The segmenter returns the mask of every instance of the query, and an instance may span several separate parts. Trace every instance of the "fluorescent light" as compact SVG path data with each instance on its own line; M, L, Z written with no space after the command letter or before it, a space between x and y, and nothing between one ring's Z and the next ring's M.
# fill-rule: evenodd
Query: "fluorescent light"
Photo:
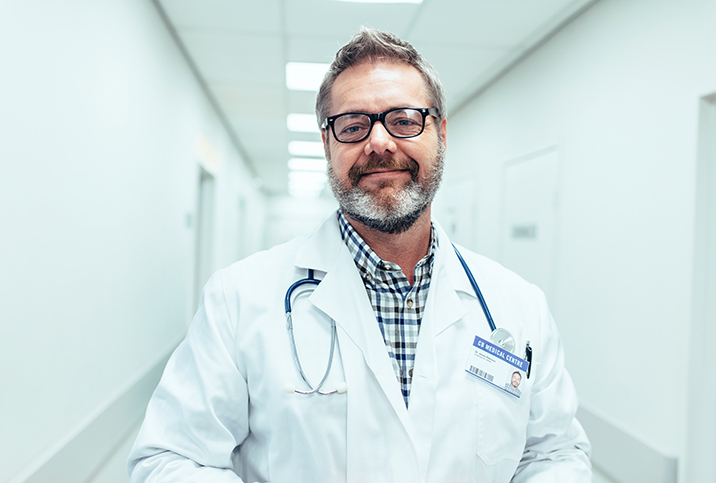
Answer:
M291 158L288 162L288 166L289 170L296 171L309 171L326 172L326 159L308 158Z
M327 179L325 172L309 171L289 171L288 191L290 195L299 198L313 198L318 197L325 187Z
M288 145L289 153L294 156L324 157L325 153L322 142L300 141L290 141Z
M420 4L424 0L335 0L338 1L348 2L355 3L405 3Z
M318 198L322 192L322 188L320 189L311 189L295 188L289 187L288 191L290 196L297 198Z
M306 91L318 91L323 78L328 70L330 64L318 63L288 62L286 65L286 85L288 89Z
M289 181L289 185L296 183L300 184L304 183L308 185L317 185L319 184L324 185L326 182L326 173L313 171L291 171L288 173Z
M319 131L315 114L304 114L292 113L287 115L287 127L289 131L298 132L313 132L318 133Z

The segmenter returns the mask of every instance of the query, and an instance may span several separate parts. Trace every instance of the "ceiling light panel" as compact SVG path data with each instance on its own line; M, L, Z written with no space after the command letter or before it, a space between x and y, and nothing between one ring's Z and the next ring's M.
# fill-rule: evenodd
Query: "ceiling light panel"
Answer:
M322 172L310 171L290 171L288 174L289 178L289 182L303 183L312 184L318 184L326 182L326 173Z
M292 113L287 115L287 128L293 132L301 132L318 133L319 131L315 114L306 114Z
M308 158L291 158L288 162L288 166L289 170L296 171L308 171L325 172L327 167L326 159Z
M294 156L324 157L325 153L322 142L296 141L290 141L288 145L289 153Z
M318 91L321 83L329 67L329 64L323 63L289 62L285 66L286 78L286 87L291 90L310 91Z

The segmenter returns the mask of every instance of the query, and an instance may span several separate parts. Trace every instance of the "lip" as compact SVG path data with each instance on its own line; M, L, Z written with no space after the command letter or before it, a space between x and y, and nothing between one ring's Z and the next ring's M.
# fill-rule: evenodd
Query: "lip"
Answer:
M379 169L377 170L368 172L363 174L361 177L374 177L387 176L398 173L406 173L410 171L403 169Z

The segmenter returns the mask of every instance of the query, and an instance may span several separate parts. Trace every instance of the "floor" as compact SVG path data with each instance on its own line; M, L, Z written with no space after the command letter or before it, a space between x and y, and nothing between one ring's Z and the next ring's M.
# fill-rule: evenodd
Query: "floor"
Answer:
M116 451L107 461L97 474L85 483L127 483L126 460L140 428L136 428L119 446ZM593 483L617 483L609 478L595 468L594 471Z

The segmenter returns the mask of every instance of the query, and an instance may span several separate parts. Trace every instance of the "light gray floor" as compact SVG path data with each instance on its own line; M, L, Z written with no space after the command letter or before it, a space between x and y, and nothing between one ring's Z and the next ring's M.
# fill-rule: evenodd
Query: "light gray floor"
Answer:
M136 428L118 448L116 452L111 456L99 472L92 478L85 483L127 483L126 466L127 457L140 428ZM616 483L594 467L594 474L593 483Z

